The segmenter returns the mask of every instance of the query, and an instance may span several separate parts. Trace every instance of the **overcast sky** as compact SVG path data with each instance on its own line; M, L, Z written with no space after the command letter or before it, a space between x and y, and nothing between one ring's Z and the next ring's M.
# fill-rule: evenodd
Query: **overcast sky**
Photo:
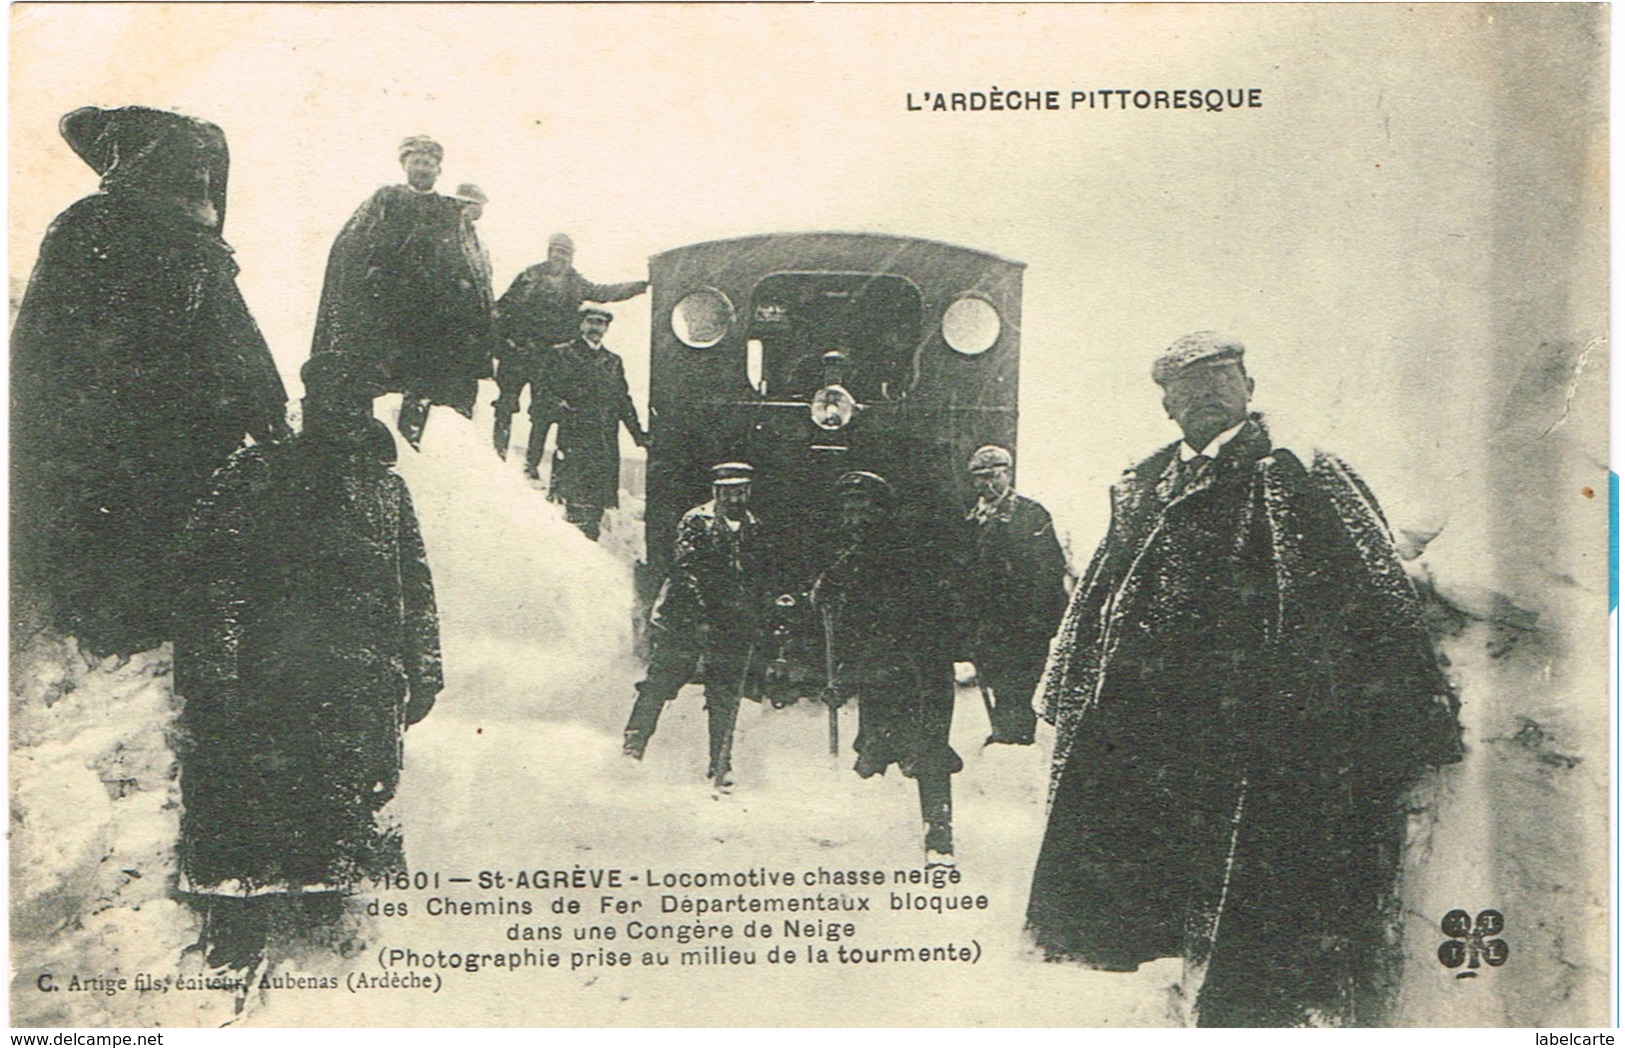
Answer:
M1023 335L1023 486L1045 497L1093 543L1104 520L1104 488L1123 466L1176 436L1147 373L1151 358L1180 334L1213 327L1246 341L1259 405L1288 430L1351 458L1402 522L1450 515L1449 479L1484 452L1484 428L1538 344L1605 332L1601 278L1576 282L1573 272L1600 259L1603 126L1594 11L1443 6L834 7L800 6L17 6L11 7L11 278L24 280L49 219L96 184L55 131L59 116L80 105L152 104L206 117L226 130L233 156L227 231L242 266L241 285L291 384L307 351L326 253L343 220L377 186L401 180L394 147L406 134L430 133L447 147L442 189L476 181L492 197L480 229L494 256L498 291L562 229L578 240L577 267L600 282L642 277L648 255L697 240L767 231L830 229L904 233L968 245L1027 262ZM1226 112L1065 108L1072 90L1258 88L1263 106ZM1061 112L911 113L908 93L989 89L1060 90ZM647 297L622 305L609 342L625 356L640 408L646 393L648 305Z

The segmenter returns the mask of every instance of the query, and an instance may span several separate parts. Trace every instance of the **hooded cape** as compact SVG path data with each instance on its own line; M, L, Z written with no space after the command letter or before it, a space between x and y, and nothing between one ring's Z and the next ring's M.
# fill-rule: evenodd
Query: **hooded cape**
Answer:
M102 176L100 191L75 203L48 227L12 335L13 518L18 545L14 562L22 589L47 600L61 631L78 635L82 649L97 654L128 653L156 645L167 636L170 545L211 474L250 433L261 441L284 433L285 392L271 355L236 285L237 265L221 236L228 164L224 135L213 123L134 105L113 111L88 107L64 116L60 131L73 149Z

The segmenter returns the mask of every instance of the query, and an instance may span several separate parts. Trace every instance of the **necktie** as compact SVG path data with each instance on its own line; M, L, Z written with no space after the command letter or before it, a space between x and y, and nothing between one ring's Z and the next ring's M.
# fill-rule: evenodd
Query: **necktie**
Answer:
M1204 480L1212 473L1213 459L1203 454L1199 454L1181 464L1178 488L1178 493L1182 494Z

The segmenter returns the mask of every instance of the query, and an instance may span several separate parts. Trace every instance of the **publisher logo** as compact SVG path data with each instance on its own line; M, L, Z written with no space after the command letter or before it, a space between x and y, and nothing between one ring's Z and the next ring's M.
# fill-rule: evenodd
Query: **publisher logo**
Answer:
M1440 924L1441 930L1450 938L1438 946L1437 955L1441 964L1450 969L1467 968L1457 973L1457 979L1475 978L1481 966L1497 967L1507 962L1511 949L1504 939L1498 938L1505 926L1504 916L1498 911L1491 909L1480 911L1475 919L1466 910L1456 909L1446 914Z

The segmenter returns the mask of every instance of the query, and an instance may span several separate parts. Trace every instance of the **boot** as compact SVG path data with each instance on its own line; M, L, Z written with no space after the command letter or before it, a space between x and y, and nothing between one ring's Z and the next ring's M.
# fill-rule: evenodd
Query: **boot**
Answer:
M414 449L421 451L421 443L431 405L428 399L407 394L403 399L396 428Z
M865 779L878 775L884 775L891 762L874 751L860 752L852 768L860 777Z
M533 416L527 446L525 468L525 475L530 479L535 480L539 479L539 466L545 450L546 436L548 427Z
M924 841L926 865L954 865L953 853L951 782L949 775L941 771L920 772L917 777L922 817L925 824L925 837Z
M650 697L640 685L631 715L623 734L623 754L632 759L641 761L648 743L655 731L664 703L657 698Z
M344 914L345 896L339 891L326 891L303 894L299 899L304 918L314 925L332 925L338 923Z
M511 440L513 418L512 414L505 414L499 409L495 419L493 433L493 445L500 459L506 461Z
M1012 704L1001 700L993 711L992 732L987 738L984 745L1004 744L1024 746L1032 745L1035 740L1036 714L1028 707L1023 708L1018 704Z
M600 537L603 508L598 506L575 504L566 502L566 520L577 527L589 541L597 542Z
M707 774L719 789L730 787L735 783L731 774L731 755L738 705L737 701L727 704L708 702L707 708L710 739L710 762Z
M219 897L210 900L206 911L203 938L206 962L208 967L252 971L264 958L269 937L268 897L239 898Z

